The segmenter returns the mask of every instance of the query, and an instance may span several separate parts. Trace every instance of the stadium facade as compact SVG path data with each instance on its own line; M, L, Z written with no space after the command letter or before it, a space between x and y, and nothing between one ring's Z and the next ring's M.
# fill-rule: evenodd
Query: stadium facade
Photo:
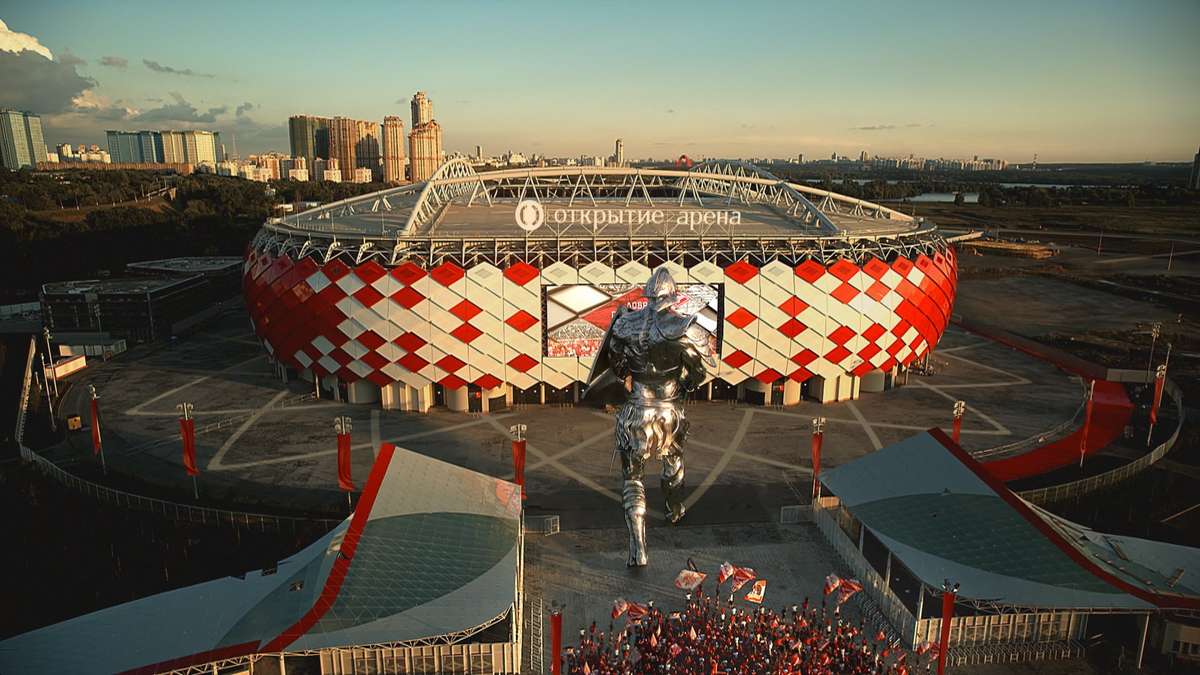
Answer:
M247 250L243 282L246 303L258 336L283 377L301 376L356 403L381 403L384 408L423 411L438 403L456 410L487 411L511 403L576 402L603 334L618 305L642 302L640 288L655 268L666 266L681 285L678 311L695 314L716 336L719 366L697 396L789 405L805 398L828 402L888 388L903 369L930 352L949 322L957 278L956 256L933 224L872 203L784 181L758 168L735 161L709 161L687 169L559 167L477 173L466 161L446 162L429 180L350 199L266 222Z

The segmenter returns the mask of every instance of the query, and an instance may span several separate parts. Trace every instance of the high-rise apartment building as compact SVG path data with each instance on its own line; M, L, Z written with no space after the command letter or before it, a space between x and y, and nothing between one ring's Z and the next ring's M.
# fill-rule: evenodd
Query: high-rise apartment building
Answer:
M296 157L305 157L309 162L318 157L328 159L330 155L330 130L332 122L331 118L316 117L305 115L299 115L289 118L289 132L291 147L291 156Z
M476 148L476 159L482 159L483 157L482 145L477 145Z
M615 140L615 147L613 159L615 167L623 167L625 164L624 159L623 140L619 138Z
M44 162L48 160L42 129L40 116L29 112L17 111L10 109L0 109L0 165L10 169L29 168L35 167L37 162Z
M420 125L433 121L433 103L427 96L425 92L418 92L411 101L412 119L412 128L415 129Z
M421 182L429 179L443 162L442 138L441 127L435 119L414 128L409 136L410 146L411 182Z
M338 160L341 167L343 178L356 179L359 175L354 170L358 168L369 168L373 180L382 179L382 170L379 137L380 139L379 123L336 117L331 120L330 131L330 158Z
M223 149L218 132L198 130L169 131L149 131L127 132L110 130L106 132L110 156L115 163L186 163L197 164L206 163L215 164L224 160Z
M1200 151L1199 149L1196 155L1195 155L1190 178L1189 185L1192 190L1200 191Z
M407 161L404 148L404 128L403 121L400 117L388 116L384 118L382 129L383 133L382 142L384 181L390 184L405 183Z

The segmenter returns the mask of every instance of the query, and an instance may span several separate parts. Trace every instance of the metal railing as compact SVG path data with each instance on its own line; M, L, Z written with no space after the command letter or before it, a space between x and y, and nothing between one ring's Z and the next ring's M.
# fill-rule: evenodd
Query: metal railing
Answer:
M62 469L46 458L23 446L21 452L23 458L37 465L52 478L72 489L108 503L148 512L177 520L208 525L227 526L275 533L304 531L315 524L327 531L340 524L343 520L315 519L235 511L183 504L138 495L106 487L80 478Z
M1035 437L1031 437L1003 445L976 451L968 453L976 460L982 460L1005 454L1018 454L1016 450L1046 442L1046 439L1055 440L1066 431L1077 424L1082 424L1078 420L1085 415L1087 406L1086 397L1090 387L1085 380L1080 376L1072 374L1082 390L1084 399L1070 418L1050 429L1040 433Z
M1054 486L1030 490L1018 493L1021 498L1036 504L1046 504L1081 495L1094 490L1116 484L1146 469L1158 461L1176 444L1184 423L1185 416L1182 393L1172 380L1167 379L1164 386L1165 391L1174 400L1178 418L1178 425L1168 440L1154 448L1151 452L1119 468L1094 476Z

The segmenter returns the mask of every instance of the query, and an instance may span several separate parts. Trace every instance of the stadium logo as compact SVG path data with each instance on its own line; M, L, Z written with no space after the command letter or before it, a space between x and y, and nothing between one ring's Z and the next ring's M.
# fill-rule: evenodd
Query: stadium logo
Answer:
M524 199L518 203L515 213L516 222L522 229L528 232L536 231L545 221L545 210L539 202L529 199Z

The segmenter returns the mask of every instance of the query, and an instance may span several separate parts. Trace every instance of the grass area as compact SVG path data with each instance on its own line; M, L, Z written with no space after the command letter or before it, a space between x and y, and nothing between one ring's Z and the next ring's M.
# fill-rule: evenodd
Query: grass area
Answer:
M147 200L126 201L115 204L88 205L77 208L69 207L62 209L53 209L29 212L30 216L39 220L66 223L83 223L89 213L120 207L144 208L160 213L164 213L175 210L174 204L164 197L155 197Z
M1030 207L982 207L977 205L929 204L916 204L916 215L933 221L942 226L961 228L999 227L1038 230L1076 230L1082 233L1097 233L1103 230L1107 233L1200 237L1200 205L1131 207L1079 206L1068 205L1044 208ZM905 213L912 213L912 204L907 204L898 209Z

